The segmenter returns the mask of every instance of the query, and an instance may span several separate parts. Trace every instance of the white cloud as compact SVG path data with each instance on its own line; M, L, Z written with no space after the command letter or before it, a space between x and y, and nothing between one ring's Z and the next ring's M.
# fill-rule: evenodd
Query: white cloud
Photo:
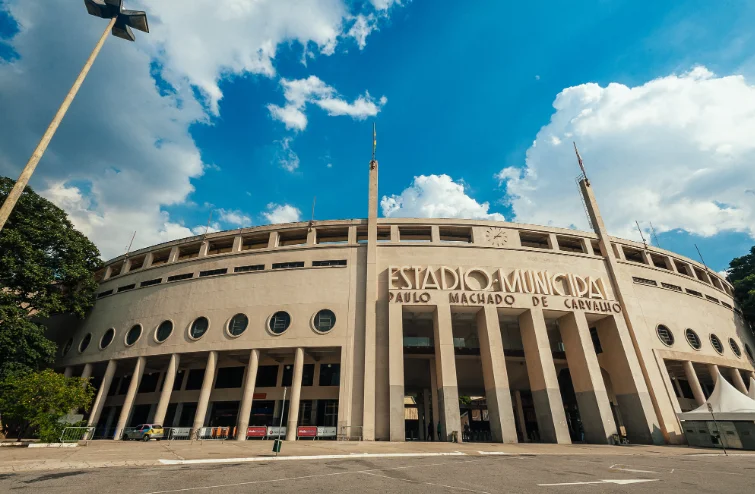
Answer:
M577 142L608 228L613 234L631 238L638 237L633 221L651 221L658 232L680 229L708 237L724 230L746 232L755 238L755 199L747 192L755 187L755 89L741 76L718 77L702 66L687 73L659 78L636 87L613 83L605 87L590 83L564 89L556 98L550 123L541 129L527 153L525 169L505 167L497 177L506 187L507 197L518 221L587 228L586 218L574 181L579 171L572 146L560 145L562 140Z
M278 164L284 169L289 172L294 172L298 169L300 162L298 155L291 149L290 144L293 139L290 137L286 137L280 141L279 140L280 148L277 155Z
M364 49L366 45L366 39L372 31L377 29L377 26L375 16L371 14L366 16L359 13L356 17L354 22L346 35L353 37L356 41L360 50Z
M403 1L399 0L370 0L371 4L378 10L387 10L394 5L401 5Z
M387 102L387 98L383 95L377 102L366 92L351 103L340 97L335 89L324 82L317 77L313 75L305 79L291 80L281 79L286 105L282 107L273 104L267 105L272 117L284 123L287 129L298 130L305 130L307 123L307 119L304 110L307 104L313 104L323 109L331 116L349 116L357 120L363 120L370 116L375 116Z
M297 208L288 204L283 204L269 203L267 206L267 211L262 213L262 215L268 223L273 224L297 222L301 220L301 211Z
M505 217L498 213L489 213L489 202L480 203L467 195L463 183L454 182L449 175L423 175L415 177L411 185L398 195L383 196L381 202L382 216L389 217L460 218L479 219L503 221Z
M239 226L246 227L252 225L252 219L246 214L239 210L227 210L222 208L217 210L219 216L219 220L223 222L235 226Z

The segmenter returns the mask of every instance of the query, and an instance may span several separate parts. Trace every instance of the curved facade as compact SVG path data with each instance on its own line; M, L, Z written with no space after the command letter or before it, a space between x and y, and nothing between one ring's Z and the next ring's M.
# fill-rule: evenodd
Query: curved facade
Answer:
M70 375L93 376L99 391L88 421L111 435L134 423L155 422L175 427L230 426L241 439L248 426L277 426L282 417L292 440L299 425L330 427L342 434L380 440L449 439L455 431L468 441L610 442L618 431L634 443L684 442L675 413L696 407L711 390L718 372L743 391L753 372L754 339L732 297L731 285L701 264L660 249L605 235L587 182L582 184L596 233L508 223L464 220L376 219L375 207L369 219L276 225L215 233L162 244L111 260L102 274L96 304L85 321L61 321L51 333L63 351L55 365Z

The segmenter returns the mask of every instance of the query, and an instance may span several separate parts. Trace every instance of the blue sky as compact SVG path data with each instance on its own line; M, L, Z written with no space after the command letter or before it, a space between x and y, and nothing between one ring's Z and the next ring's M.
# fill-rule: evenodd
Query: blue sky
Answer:
M135 229L137 247L203 230L212 209L212 228L225 229L287 219L309 219L312 196L317 196L316 219L365 217L372 123L376 121L383 215L473 217L587 228L573 179L578 172L570 140L577 140L612 233L638 239L634 219L646 230L652 220L663 247L697 259L696 242L713 270L723 270L731 258L747 253L755 235L755 173L747 171L755 150L739 132L755 128L755 119L746 109L755 108L754 8L746 0L725 2L583 1L484 2L375 0L360 2L326 0L301 3L313 11L297 14L273 1L267 10L237 10L231 26L220 1L204 4L217 16L198 14L174 21L167 6L139 0L126 5L150 11L151 34L138 33L134 44L110 38L32 184L69 211L76 224L97 242L106 258L120 253ZM14 106L0 120L3 130L18 129L18 134L0 141L0 173L16 176L38 136L103 27L76 3L38 0L0 0L0 95L0 105ZM322 84L299 107L307 126L276 118L269 105L285 108L284 81L310 81L313 76ZM32 35L55 18L65 18L72 40L62 41ZM117 89L125 94L111 118L91 117ZM32 89L50 95L31 102L21 96ZM101 148L80 136L98 134ZM364 20L361 35L353 26ZM133 134L134 125L148 129ZM193 37L178 30L194 29Z

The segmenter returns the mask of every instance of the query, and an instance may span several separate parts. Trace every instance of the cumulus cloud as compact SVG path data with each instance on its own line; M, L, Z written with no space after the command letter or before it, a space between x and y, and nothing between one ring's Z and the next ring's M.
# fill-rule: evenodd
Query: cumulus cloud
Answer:
M283 204L269 203L267 206L267 211L263 212L262 215L265 219L267 223L273 224L297 222L301 220L301 211L297 208L288 204Z
M386 10L390 9L394 5L399 5L403 4L401 0L370 0L370 2L376 9L381 10Z
M357 120L363 120L368 117L376 115L388 101L384 95L376 102L367 91L351 103L341 97L334 88L328 85L316 76L312 75L305 79L291 80L281 79L281 85L283 89L286 103L283 107L273 104L267 105L272 117L284 123L287 129L300 131L305 129L307 125L307 118L304 111L308 103L317 106L324 110L331 116L349 116Z
M556 97L551 121L541 129L527 153L525 168L505 167L498 175L517 220L585 229L588 225L574 182L579 171L571 142L576 141L593 185L608 229L614 234L630 238L638 236L633 221L651 221L658 233L679 228L698 235L709 236L725 230L744 232L755 238L755 201L749 191L755 186L755 88L741 76L716 76L704 67L698 67L687 73L662 77L635 87L612 83L605 87L590 83L565 89Z
M251 226L253 220L247 215L239 210L227 210L222 208L217 210L219 216L219 220L227 224L235 226Z
M346 35L353 37L357 43L360 50L364 49L366 46L366 40L370 33L377 28L376 20L375 16L371 14L366 16L359 13L356 17L354 22Z
M277 158L279 166L289 172L294 172L298 169L300 162L298 155L292 150L290 146L293 139L290 137L286 137L277 143L280 143L280 148L277 153Z
M383 196L381 200L381 208L384 217L464 218L503 221L505 217L498 213L489 213L489 202L480 203L466 194L463 183L453 181L449 175L423 175L415 177L411 185L398 195Z

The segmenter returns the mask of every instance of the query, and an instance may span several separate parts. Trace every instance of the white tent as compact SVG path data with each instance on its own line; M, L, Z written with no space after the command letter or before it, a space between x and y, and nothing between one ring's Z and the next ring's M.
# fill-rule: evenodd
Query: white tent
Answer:
M714 390L708 399L705 404L691 411L678 414L679 419L683 421L708 421L712 419L708 406L711 405L716 420L721 421L755 421L755 400L743 394L728 382L719 372ZM755 381L751 377L750 396L755 395Z

